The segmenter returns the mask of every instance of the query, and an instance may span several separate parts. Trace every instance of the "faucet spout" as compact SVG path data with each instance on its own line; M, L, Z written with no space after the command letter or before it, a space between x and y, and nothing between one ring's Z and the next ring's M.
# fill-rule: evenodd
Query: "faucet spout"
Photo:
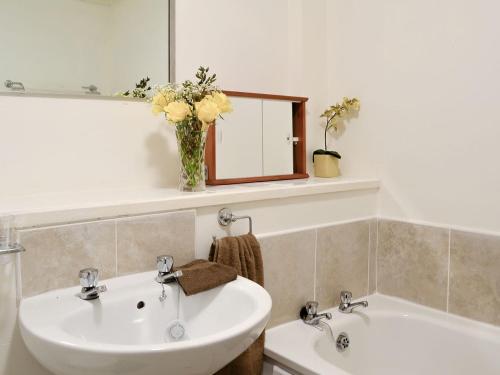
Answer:
M174 272L168 273L159 273L157 277L155 279L157 282L163 284L173 281L179 277L181 277L183 274L181 270L179 270Z
M90 288L82 288L82 291L77 296L84 300L90 300L98 298L100 294L107 291L107 287L105 285L101 285L96 287Z

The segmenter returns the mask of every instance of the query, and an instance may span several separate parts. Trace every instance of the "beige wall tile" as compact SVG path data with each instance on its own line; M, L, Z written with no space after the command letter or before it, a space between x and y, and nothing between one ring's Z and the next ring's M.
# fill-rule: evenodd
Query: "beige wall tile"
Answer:
M440 228L386 220L379 220L377 272L377 284L378 292L385 294L400 297L418 303L446 311L448 266L449 230Z
M78 271L83 268L94 267L99 269L101 279L115 277L116 262L115 241L115 226L113 221L86 223L19 231L19 241L26 247L26 252L22 254L22 290L25 297L41 293L53 289L61 288L78 285Z
M264 265L264 280L266 290L270 293L273 303L271 319L267 327L271 327L298 318L300 309L306 302L314 298L314 264L315 238L316 234L314 230L304 231L260 239Z
M195 211L182 211L177 212L128 218L117 221L117 241L118 275L123 275L156 269L156 256L165 254L172 255L177 266L184 264L194 259L195 255Z
M369 242L369 221L361 221L352 223L342 224L318 229L316 268L316 299L320 304L320 308L323 309L338 305L340 301L340 291L345 290L351 291L354 298L358 298L367 294L368 286L368 264Z
M500 325L500 237L452 230L451 239L449 312L489 323Z
M378 219L374 219L369 221L370 231L370 235L369 240L370 244L369 257L369 269L368 290L368 294L372 294L376 292L376 263L377 253L378 231Z

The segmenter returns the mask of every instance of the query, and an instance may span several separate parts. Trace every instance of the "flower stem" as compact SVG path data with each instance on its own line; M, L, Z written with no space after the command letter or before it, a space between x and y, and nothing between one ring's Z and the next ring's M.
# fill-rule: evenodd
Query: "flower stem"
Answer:
M327 151L327 134L329 127L330 129L330 124L333 119L334 119L335 115L334 113L334 115L327 119L327 122L325 127L324 138L324 150Z

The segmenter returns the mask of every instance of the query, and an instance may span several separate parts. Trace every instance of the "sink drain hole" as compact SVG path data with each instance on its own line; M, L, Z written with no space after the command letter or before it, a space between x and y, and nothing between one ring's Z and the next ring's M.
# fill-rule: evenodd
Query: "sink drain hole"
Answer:
M165 333L165 342L179 341L183 340L188 339L188 335L186 333L186 326L184 322L178 320L174 320L169 323L166 328Z
M347 350L349 348L350 344L350 340L348 335L344 332L343 332L341 333L340 333L336 341L336 345L337 349L339 352L343 352Z
M145 307L145 303L143 301L139 301L137 304L137 309L143 309L141 308Z

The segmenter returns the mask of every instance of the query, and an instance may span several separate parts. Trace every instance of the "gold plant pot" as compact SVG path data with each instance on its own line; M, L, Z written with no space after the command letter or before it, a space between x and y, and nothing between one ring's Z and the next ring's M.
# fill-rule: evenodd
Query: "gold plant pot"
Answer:
M327 178L336 177L340 175L339 164L339 159L331 155L314 155L314 173L316 177L320 177Z

